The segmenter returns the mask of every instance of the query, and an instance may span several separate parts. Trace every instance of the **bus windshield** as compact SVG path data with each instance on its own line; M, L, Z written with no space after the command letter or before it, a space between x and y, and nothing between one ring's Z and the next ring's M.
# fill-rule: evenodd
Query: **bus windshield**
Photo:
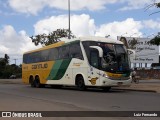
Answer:
M129 63L128 56L126 50L124 46L120 44L111 44L107 43L102 45L100 43L99 45L103 50L103 58L101 59L101 63L102 69L109 71L115 72L114 71L118 72L127 71L125 70L129 69Z
M83 43L87 55L90 62L90 54L89 50L90 51L88 46L98 46L102 48L103 52L103 56L100 61L100 65L98 69L100 69L104 71L115 73L124 73L128 71L130 71L129 61L127 51L124 45L122 44L105 43L103 42L92 42L87 41Z

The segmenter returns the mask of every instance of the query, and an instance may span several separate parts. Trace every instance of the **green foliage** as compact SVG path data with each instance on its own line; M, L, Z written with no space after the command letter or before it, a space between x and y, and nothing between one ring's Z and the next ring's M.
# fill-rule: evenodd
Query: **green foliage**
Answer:
M5 58L0 58L0 78L6 79L4 78L9 78L12 74L19 75L18 77L21 77L22 72L21 65L20 66L14 65L16 64L9 65L9 57L6 53L4 57Z
M40 44L43 46L46 46L60 41L60 38L67 37L69 37L69 33L70 33L70 37L72 38L76 37L71 33L72 32L67 29L57 29L57 30L52 32L47 35L46 34L42 34L30 37L32 40L32 41L36 46Z
M0 70L5 68L6 64L5 59L4 58L0 58Z
M160 44L160 34L159 34L156 36L151 40L150 39L150 44L159 46Z
M130 48L131 49L135 49L135 45L136 46L138 42L134 37L133 40L131 40L130 44L129 42Z
M4 56L5 63L8 64L9 64L9 57L6 53Z

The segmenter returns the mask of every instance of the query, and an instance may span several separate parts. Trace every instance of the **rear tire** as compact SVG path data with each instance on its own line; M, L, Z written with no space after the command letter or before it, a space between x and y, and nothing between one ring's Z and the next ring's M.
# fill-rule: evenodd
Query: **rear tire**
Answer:
M44 86L44 85L40 83L40 81L39 77L36 77L34 81L34 85L36 88L40 88Z
M79 76L76 80L76 85L78 89L79 90L84 91L82 90L86 90L86 88L83 77L81 76Z
M29 82L31 87L35 87L34 82L34 80L32 76L29 78Z

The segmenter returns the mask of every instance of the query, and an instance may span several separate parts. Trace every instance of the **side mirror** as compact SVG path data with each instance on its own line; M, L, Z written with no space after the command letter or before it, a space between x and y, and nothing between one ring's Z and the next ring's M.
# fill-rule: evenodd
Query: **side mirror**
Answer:
M103 56L103 51L101 47L97 46L90 46L90 48L97 49L99 53L99 57L102 58Z

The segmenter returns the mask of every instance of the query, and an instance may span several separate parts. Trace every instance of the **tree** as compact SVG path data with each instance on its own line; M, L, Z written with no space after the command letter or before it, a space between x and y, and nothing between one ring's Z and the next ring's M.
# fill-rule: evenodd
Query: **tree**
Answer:
M131 40L130 39L130 43L129 41L128 43L125 37L121 37L120 40L122 42L123 42L127 49L135 49L136 46L138 42L139 41L134 38Z
M20 78L22 73L22 69L20 64L20 66L18 66L15 64L9 65L9 59L10 57L6 54L5 53L4 58L0 58L0 78L4 78L2 79L6 78L8 78L13 74L14 74L18 77Z
M0 58L0 71L1 71L5 68L6 64L5 59L4 58Z
M160 8L160 2L155 2L155 1L155 0L154 1L154 3L151 4L145 7L145 11L146 11L150 8L154 6L158 8ZM149 15L151 15L155 14L160 12L160 11L156 11L158 12L154 12Z
M159 46L160 44L160 31L157 36L156 36L152 39L150 40L150 44ZM151 66L152 67L160 66L160 55L159 58L159 63L152 63Z
M4 56L4 59L7 66L9 63L9 57L6 53Z
M32 41L36 46L40 44L43 46L46 46L60 41L60 38L67 37L69 37L69 33L70 33L70 37L72 38L76 37L71 33L72 32L67 29L57 29L57 30L52 32L47 35L45 34L40 34L35 36L29 37L33 40Z
M5 68L5 66L9 64L9 57L6 53L4 56L4 58L0 58L0 70Z
M150 40L150 44L159 46L160 44L160 33L158 33L158 35L154 37L154 38Z

